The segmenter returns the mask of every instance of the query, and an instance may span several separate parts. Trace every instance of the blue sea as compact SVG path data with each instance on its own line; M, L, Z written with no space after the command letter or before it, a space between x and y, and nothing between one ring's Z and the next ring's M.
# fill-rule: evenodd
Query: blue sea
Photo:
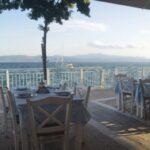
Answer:
M128 63L115 62L109 63L111 62L107 63L100 63L84 62L66 62L68 63L72 63L74 67L102 67L106 69L112 69L118 67L142 67L149 66L150 68L150 63L140 62L142 63L136 62L138 63L132 62L133 63L127 62ZM30 68L42 68L42 63L38 62L6 62L8 63L4 62L5 63L0 62L0 69L9 69ZM48 63L47 67L50 68L55 68L57 64L58 63L53 62L52 63Z

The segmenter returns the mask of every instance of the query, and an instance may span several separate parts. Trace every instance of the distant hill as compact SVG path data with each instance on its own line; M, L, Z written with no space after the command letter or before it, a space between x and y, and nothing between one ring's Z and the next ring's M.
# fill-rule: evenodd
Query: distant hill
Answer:
M98 53L99 54L90 54L84 55L68 56L63 56L64 61L67 62L150 62L150 59L148 59L141 57L128 57L122 56L110 55L106 55ZM41 56L35 56L19 55L11 55L9 56L0 56L0 62L41 62ZM54 62L60 59L62 56L55 55L53 56L48 56L48 61L50 62Z
M66 57L63 59L75 61L86 62L150 62L150 59L148 59L141 57L128 57L122 56L110 55L106 55L98 53L99 54L92 54L82 55L74 56Z

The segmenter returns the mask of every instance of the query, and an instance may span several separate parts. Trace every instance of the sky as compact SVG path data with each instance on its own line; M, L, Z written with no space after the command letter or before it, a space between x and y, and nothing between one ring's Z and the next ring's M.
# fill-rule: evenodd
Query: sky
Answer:
M141 57L150 58L150 10L147 10L112 4L102 2L98 2L92 1L90 7L91 8L90 17L85 16L79 13L74 13L69 21L65 21L62 26L56 23L50 24L50 31L48 32L47 47L47 53L49 56L56 55L63 55L67 56L98 53L113 55ZM27 12L14 11L4 12L0 15L0 56L7 55L41 55L41 39L43 34L38 28L39 24L41 24L41 20L39 21L30 20L27 15Z

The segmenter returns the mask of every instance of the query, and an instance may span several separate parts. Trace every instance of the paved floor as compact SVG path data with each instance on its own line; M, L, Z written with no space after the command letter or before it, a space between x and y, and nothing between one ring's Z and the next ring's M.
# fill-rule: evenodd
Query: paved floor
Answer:
M144 123L141 122L135 119L121 114L108 108L101 105L102 104L97 104L93 101L89 103L89 111L91 114L92 118L85 128L83 150L136 150L150 150L150 127ZM12 138L4 138L2 131L3 129L1 125L0 140L0 150L10 150L10 143L12 140ZM57 144L49 146L47 146L47 150L60 150L60 148L56 146L55 145L60 145L61 144ZM71 147L70 150L74 150L74 138L72 138L70 142ZM2 123L2 119L0 119L0 123Z
M92 116L93 121L90 123L94 126L101 132L106 135L114 139L123 145L130 149L137 149L146 150L150 149L150 126L149 126L142 122L135 119L119 113L103 106L95 104L96 103L91 102L89 106L89 110Z

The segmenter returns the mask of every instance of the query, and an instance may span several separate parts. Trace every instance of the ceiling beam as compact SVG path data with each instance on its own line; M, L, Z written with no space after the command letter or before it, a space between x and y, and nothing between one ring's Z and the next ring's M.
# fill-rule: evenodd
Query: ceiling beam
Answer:
M141 8L146 9L150 9L150 0L96 0L98 1L107 2L117 4L129 6Z

